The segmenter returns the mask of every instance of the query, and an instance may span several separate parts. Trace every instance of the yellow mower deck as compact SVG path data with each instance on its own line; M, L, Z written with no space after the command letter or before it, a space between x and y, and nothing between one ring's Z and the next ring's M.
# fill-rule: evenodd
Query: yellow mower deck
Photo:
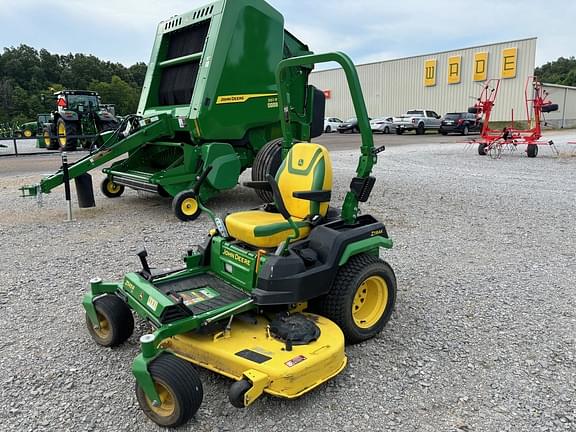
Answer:
M321 333L317 340L306 345L293 345L291 351L286 350L286 344L270 335L268 328L268 319L258 315L256 324L235 320L229 332L222 332L215 335L202 335L195 333L179 335L166 340L161 344L167 349L183 359L235 380L247 379L254 385L245 397L246 405L250 404L264 392L278 397L289 398L296 398L306 393L341 372L347 363L344 347L344 336L339 327L330 320L316 315L305 314L309 317L313 318Z

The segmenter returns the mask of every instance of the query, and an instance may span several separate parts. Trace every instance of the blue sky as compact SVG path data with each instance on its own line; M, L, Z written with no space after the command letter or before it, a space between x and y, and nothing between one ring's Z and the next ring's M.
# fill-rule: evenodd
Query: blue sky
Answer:
M560 56L576 56L576 27L573 22L576 15L576 2L545 2L534 0L489 0L464 2L452 0L423 1L349 0L314 1L310 0L268 0L285 15L287 29L309 45L316 52L339 50L347 52L358 64L534 36L538 36L537 66ZM58 53L79 52L93 54L101 58L130 65L138 61L148 62L157 23L173 15L191 10L210 1L204 0L100 0L96 2L81 0L52 0L49 7L45 1L31 0L0 0L0 47L26 44Z

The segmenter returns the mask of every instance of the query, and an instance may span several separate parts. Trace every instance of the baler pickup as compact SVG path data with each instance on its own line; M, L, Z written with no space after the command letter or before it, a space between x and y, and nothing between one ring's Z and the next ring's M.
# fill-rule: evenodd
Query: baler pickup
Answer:
M220 0L159 23L137 113L144 120L159 119L161 125L145 129L97 152L78 162L69 169L72 179L127 152L127 158L115 162L103 171L107 176L100 188L105 196L112 198L119 197L126 187L153 192L172 198L172 208L179 219L187 221L196 219L200 213L199 201L206 202L221 192L236 187L241 173L252 166L252 181L265 181L268 174L275 175L281 163L283 154L277 84L275 78L276 67L284 59L311 54L307 46L285 30L283 16L263 0ZM294 114L289 126L295 141L307 141L323 132L324 95L307 83L313 65L301 65L285 71L285 80L291 91L291 109ZM50 190L62 183L62 172L58 172L36 185L23 188L23 195L33 195ZM197 179L209 166L212 171L200 189L195 190ZM272 202L271 191L255 190L259 197L266 202Z

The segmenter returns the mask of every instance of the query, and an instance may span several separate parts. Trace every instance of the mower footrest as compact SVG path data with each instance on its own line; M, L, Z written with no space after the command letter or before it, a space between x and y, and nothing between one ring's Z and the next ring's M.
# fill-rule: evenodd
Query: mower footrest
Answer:
M164 282L159 282L155 284L156 288L165 294L174 294L181 298L186 306L196 315L198 315L218 309L240 301L249 299L250 295L214 276L210 274L202 274L177 280Z

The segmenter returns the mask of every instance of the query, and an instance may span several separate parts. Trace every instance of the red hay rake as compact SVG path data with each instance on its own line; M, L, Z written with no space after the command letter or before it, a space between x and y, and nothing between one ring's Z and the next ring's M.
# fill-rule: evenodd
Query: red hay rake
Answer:
M553 141L542 140L542 124L544 120L544 114L558 110L558 105L551 102L548 98L548 94L536 77L530 76L527 80L525 88L525 106L528 129L519 129L515 127L514 112L512 110L512 120L503 130L490 129L491 114L495 104L501 83L501 79L491 79L485 82L480 96L474 106L468 111L477 115L477 121L481 121L483 126L478 140L474 139L468 142L468 146L478 145L478 155L489 155L494 159L500 159L505 152L515 152L520 145L527 145L526 152L527 156L533 158L537 156L540 145L548 145L557 156L559 153Z

